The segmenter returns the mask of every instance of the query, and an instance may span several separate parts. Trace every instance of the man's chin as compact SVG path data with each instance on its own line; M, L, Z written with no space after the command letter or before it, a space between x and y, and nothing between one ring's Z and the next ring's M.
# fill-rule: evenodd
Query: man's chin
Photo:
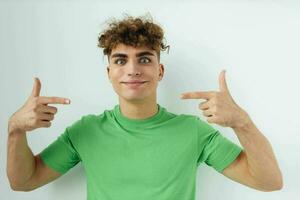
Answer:
M137 103L142 102L146 99L145 98L138 96L140 97L132 96L128 96L126 97L120 97L123 99L128 102Z

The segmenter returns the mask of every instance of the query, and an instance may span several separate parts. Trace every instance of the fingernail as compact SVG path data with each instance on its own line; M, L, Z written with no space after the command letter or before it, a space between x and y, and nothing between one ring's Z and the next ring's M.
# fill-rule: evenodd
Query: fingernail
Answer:
M70 100L69 99L65 99L65 103L70 104Z

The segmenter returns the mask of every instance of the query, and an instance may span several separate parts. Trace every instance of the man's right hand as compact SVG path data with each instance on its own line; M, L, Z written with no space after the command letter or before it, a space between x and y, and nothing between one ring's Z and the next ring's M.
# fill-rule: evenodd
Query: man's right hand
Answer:
M34 78L34 85L31 94L23 106L10 117L9 122L9 132L16 130L23 131L21 132L31 131L38 128L43 127L51 127L51 122L54 118L54 116L57 112L57 108L52 106L48 106L48 104L70 104L70 100L66 98L58 97L48 97L40 96L41 84L40 80L38 78Z

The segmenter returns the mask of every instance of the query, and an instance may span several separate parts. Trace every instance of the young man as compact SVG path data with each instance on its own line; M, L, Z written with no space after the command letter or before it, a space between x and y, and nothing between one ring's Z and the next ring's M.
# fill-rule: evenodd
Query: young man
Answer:
M157 103L157 85L163 79L164 67L160 62L160 51L168 48L163 42L163 31L160 26L147 19L128 17L122 20L110 23L109 27L100 36L98 45L108 57L109 65L106 70L113 87L119 98L119 104L113 108L102 113L86 115L66 128L61 135L38 155L34 155L27 144L26 136L27 132L40 127L50 127L57 109L47 104L69 104L70 100L58 97L40 97L41 82L36 77L32 93L25 105L12 115L9 121L7 172L12 189L19 191L29 191L51 182L66 172L81 161L87 176L88 199L105 199L126 200L139 199L148 200L171 199L186 200L195 198L195 182L197 167L203 162L229 178L244 185L263 191L270 191L282 189L282 176L269 142L257 128L246 112L235 103L230 94L226 84L224 70L220 75L220 91L199 92L191 92L182 94L182 99L207 99L199 107L209 122L232 128L242 145L243 149L221 135L220 132L196 116L184 114L175 114L170 112L164 107Z

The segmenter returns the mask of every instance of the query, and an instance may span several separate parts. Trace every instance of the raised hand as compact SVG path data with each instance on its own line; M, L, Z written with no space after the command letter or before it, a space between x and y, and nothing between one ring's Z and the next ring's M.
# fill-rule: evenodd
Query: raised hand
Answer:
M207 117L207 121L210 123L215 123L220 125L226 127L236 128L241 127L249 122L250 118L248 114L241 107L236 104L231 95L227 86L225 75L225 69L219 74L219 87L220 91L205 91L187 92L182 94L181 99L206 99L206 101L199 104L199 109L203 110L203 115Z
M58 97L48 97L40 96L41 87L41 83L38 78L34 78L34 85L31 94L23 106L10 117L9 122L9 131L16 130L27 131L31 131L37 128L44 127L51 127L51 122L54 118L54 116L57 112L57 108L53 106L48 106L48 104L70 104L70 100L66 98Z

